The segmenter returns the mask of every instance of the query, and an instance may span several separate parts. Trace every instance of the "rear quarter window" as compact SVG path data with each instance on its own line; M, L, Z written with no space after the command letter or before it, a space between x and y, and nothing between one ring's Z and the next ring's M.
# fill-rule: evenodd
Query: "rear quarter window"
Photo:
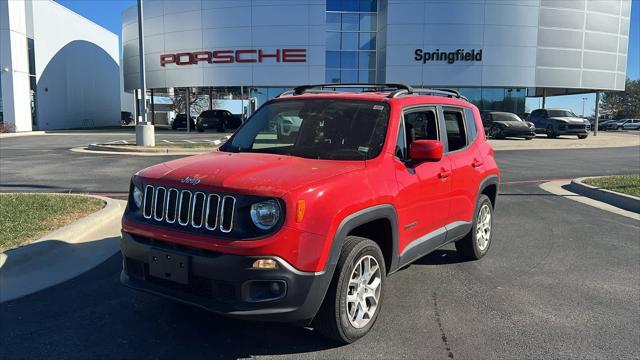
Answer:
M473 112L472 109L466 108L464 109L466 124L467 122L468 137L469 141L468 142L470 143L475 140L476 136L477 138L477 133L476 120Z

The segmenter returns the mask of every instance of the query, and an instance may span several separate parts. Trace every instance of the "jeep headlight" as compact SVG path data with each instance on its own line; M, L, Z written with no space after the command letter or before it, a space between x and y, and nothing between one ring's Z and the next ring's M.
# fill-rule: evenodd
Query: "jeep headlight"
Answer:
M133 188L133 192L132 196L135 206L139 209L141 208L143 200L143 194L142 190L135 185L134 186Z
M268 230L272 228L277 224L280 217L281 210L279 205L277 201L273 200L267 200L251 205L250 214L252 220L255 225L259 228L263 230Z

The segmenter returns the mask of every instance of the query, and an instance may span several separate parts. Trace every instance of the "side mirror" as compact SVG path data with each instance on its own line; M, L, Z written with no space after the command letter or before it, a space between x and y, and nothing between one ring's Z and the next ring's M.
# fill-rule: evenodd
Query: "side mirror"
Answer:
M414 161L428 161L433 162L441 160L443 155L443 146L441 142L437 140L416 140L411 143L409 149L409 158Z

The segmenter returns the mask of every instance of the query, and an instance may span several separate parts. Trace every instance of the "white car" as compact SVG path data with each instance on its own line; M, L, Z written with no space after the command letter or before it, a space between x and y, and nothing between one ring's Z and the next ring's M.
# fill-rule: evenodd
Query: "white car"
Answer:
M629 119L623 124L622 128L626 130L640 130L640 119Z

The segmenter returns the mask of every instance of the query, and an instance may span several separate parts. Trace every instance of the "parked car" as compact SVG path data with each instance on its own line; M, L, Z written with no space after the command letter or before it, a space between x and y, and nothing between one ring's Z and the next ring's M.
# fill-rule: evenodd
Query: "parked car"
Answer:
M187 120L186 122L187 117L186 114L178 114L173 120L171 124L171 129L176 130L180 128L187 128ZM190 129L194 130L195 128L196 130L195 121L195 117L191 116L190 119Z
M507 112L496 112L491 111L482 113L482 120L485 132L495 139L501 139L507 137L521 137L530 140L535 137L535 126L530 122L523 121L520 117L515 114Z
M612 122L616 122L616 120L603 120L598 122L598 130L606 130L608 129L608 125L612 123Z
M627 130L636 129L640 128L640 120L636 119L619 119L621 120L616 120L611 122L607 124L607 129L610 130L620 130L624 129Z
M591 126L589 121L575 115L572 111L565 109L537 109L532 112L529 119L535 126L536 133L541 133L545 134L550 138L555 138L561 135L576 135L580 139L587 139Z
M127 111L121 111L121 125L129 125L133 123L134 123L134 119L132 113Z
M220 132L224 132L230 127L235 127L232 125L236 125L233 116L231 112L226 110L204 110L198 117L196 121L196 127L199 132L203 132L207 129L214 129Z
M640 128L640 119L630 119L624 124L623 125L623 129L628 130L639 130Z
M128 204L123 215L121 249L123 257L122 283L126 286L241 319L290 322L313 327L320 333L345 344L357 340L370 330L379 315L388 276L443 245L453 242L460 257L478 260L487 254L492 243L494 210L500 175L491 146L486 140L478 108L456 94L440 96L445 91L416 90L404 85L379 85L378 91L361 92L341 91L338 84L299 87L263 104L222 147L207 154L174 160L141 170L132 177ZM301 121L297 132L277 141L273 125L279 117L295 116Z

